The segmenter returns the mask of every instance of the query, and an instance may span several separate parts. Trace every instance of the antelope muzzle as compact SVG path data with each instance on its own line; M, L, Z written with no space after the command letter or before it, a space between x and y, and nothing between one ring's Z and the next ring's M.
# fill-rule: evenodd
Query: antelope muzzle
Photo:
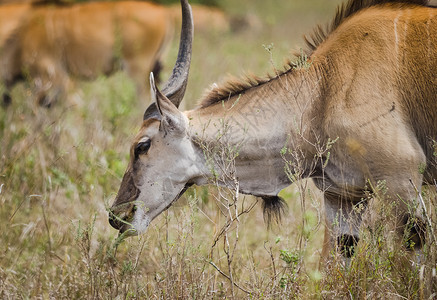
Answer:
M109 221L110 225L121 232L121 233L131 227L130 224L134 217L136 209L136 200L140 193L139 189L136 187L134 183L132 171L129 168L126 173L125 173L116 198L112 206L109 211Z
M112 227L122 232L126 230L128 228L130 228L131 221L133 220L135 214L136 208L136 206L134 202L130 202L128 203L124 203L111 208L109 212L109 222Z

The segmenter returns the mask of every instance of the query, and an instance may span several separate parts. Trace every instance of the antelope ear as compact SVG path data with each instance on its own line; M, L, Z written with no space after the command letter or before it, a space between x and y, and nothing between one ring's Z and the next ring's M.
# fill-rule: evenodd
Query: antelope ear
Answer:
M176 132L177 131L184 131L186 127L186 124L184 116L172 102L157 88L154 79L153 73L150 74L150 79L151 93L152 101L155 101L159 113L161 117L161 123L160 130L164 130L166 133L170 131Z

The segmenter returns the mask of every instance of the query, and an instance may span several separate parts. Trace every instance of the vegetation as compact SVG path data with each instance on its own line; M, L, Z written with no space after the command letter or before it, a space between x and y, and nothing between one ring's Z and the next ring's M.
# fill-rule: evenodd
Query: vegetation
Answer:
M420 264L410 265L411 252L395 242L384 230L384 208L380 213L381 230L374 232L366 231L347 267L337 256L323 273L318 267L323 237L323 208L321 195L309 181L301 181L280 193L290 207L281 225L266 229L261 208L256 198L235 194L235 189L225 190L212 186L208 188L195 187L152 223L146 234L120 242L115 231L108 224L107 209L115 196L129 158L129 145L141 122L146 103L139 103L135 97L134 86L122 72L108 78L102 76L93 82L79 82L67 98L47 110L27 101L31 92L25 83L14 89L12 106L0 109L0 271L0 299L47 298L62 299L203 299L248 298L252 299L387 298L425 299L437 292L436 270L437 250L432 234L437 230L435 222L437 194L433 187L424 190L423 196L430 219L427 241ZM190 78L184 105L191 109L209 85L224 78L225 73L240 74L247 70L261 75L274 68L281 68L284 58L290 58L290 49L297 53L303 44L301 36L318 23L324 23L331 16L338 1L274 0L270 1L226 0L220 3L225 10L255 16L262 25L250 27L236 33L205 32L196 34ZM169 73L177 52L176 40L165 66L164 79ZM368 197L384 197L384 183L380 183L374 194ZM294 176L299 173L295 166L289 166L287 175ZM296 67L304 67L307 59L296 61ZM225 155L236 155L231 151Z

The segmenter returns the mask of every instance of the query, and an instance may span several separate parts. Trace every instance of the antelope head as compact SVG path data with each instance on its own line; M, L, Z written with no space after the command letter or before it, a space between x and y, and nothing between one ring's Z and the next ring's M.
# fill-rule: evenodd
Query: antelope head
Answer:
M147 109L144 115L142 126L131 147L130 154L130 162L124 176L116 198L110 210L109 217L110 224L126 236L140 234L145 231L152 220L180 197L183 193L193 182L191 180L199 175L199 168L196 162L200 156L193 143L187 134L188 126L188 119L178 108L185 92L190 65L193 34L193 22L191 8L186 0L181 0L182 8L182 24L181 37L178 56L173 72L161 92L155 85L152 73L150 77L151 94L154 101Z

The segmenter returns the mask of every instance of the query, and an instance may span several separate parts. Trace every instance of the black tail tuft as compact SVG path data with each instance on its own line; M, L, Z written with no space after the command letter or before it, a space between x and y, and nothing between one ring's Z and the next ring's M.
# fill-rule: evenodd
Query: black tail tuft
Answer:
M282 217L284 214L288 209L287 202L286 204L285 200L278 196L262 196L263 202L263 208L264 220L269 228L273 220L276 224L281 224Z

